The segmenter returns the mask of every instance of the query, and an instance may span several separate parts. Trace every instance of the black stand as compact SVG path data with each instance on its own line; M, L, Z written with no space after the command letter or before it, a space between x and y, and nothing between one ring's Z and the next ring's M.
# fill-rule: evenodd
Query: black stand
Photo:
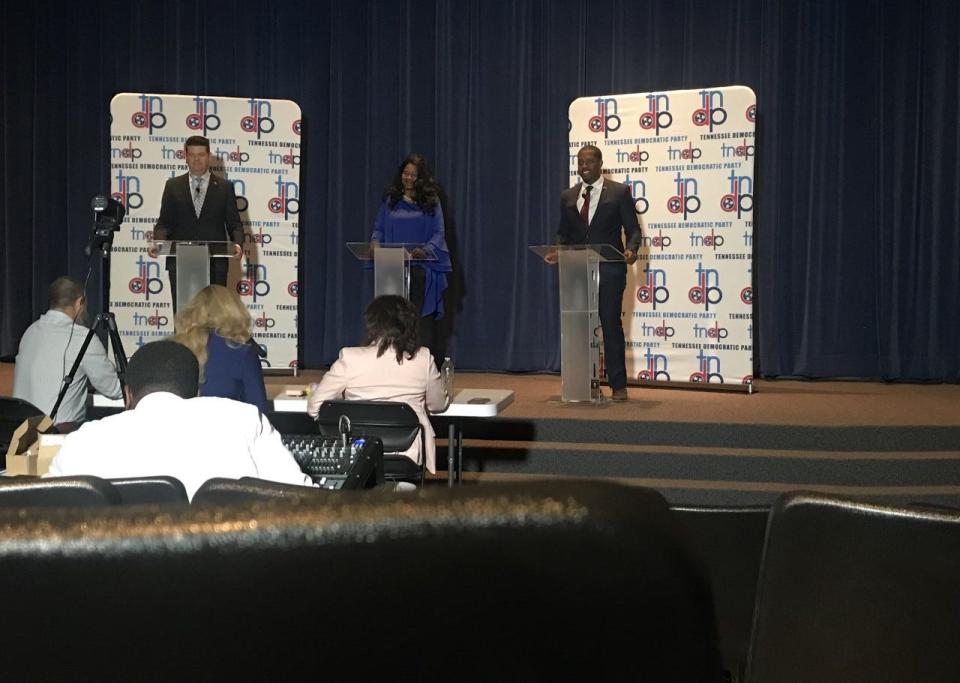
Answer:
M127 358L123 349L114 315L107 310L109 298L110 253L112 248L113 235L119 228L125 212L124 207L113 199L99 194L92 202L95 218L88 243L84 250L85 254L91 259L95 257L95 251L100 253L100 310L93 323L68 374L64 377L62 386L50 415L51 420L55 419L58 410L87 350L90 343L98 329L103 328L106 332L113 350L115 363L122 394L126 394L125 376L127 364ZM92 260L88 269L88 281L92 264Z
M125 376L127 361L119 335L114 315L110 312L99 313L92 325L70 370L63 380L63 384L49 418L54 419L69 387L72 382L87 349L97 330L102 327L107 333L114 355L121 390L125 396L126 389Z

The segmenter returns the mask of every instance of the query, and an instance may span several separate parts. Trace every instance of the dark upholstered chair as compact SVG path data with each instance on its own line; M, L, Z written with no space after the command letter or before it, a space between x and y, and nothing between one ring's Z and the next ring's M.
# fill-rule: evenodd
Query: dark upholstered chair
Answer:
M425 448L423 430L416 413L408 404L400 402L329 400L320 405L317 418L320 431L323 435L334 436L340 435L340 417L345 415L350 419L352 437L380 438L383 443L383 470L385 481L408 481L423 486L424 468L422 460L418 465L402 454L419 439L421 453Z
M245 477L240 479L216 478L206 481L195 493L192 501L194 505L228 505L248 503L259 501L294 500L309 499L324 495L330 495L330 491L291 484L280 483L251 477Z
M114 479L109 480L112 485L119 493L122 504L167 504L188 503L189 499L184 486L178 479L170 476L158 475L132 478Z
M56 510L40 521L0 511L0 574L4 581L3 611L5 623L16 630L16 652L0 661L5 679L103 680L108 670L136 680L242 680L265 676L273 680L311 680L320 675L365 680L378 677L468 681L645 680L659 683L716 681L719 673L710 594L663 499L655 491L603 482L552 481L419 491L416 495L398 496L386 490L342 491L327 496L219 507L113 507L82 518Z
M782 497L773 508L769 522L758 591L747 677L753 683L813 681L824 683L907 681L942 683L960 681L960 512L888 507L819 495L798 493Z
M0 478L0 508L63 507L95 507L119 504L121 499L118 493L108 481L91 476L57 477L45 479L25 476L21 477Z
M727 507L723 506L676 506L671 508L672 514L677 517L694 556L702 562L711 585L717 619L717 629L724 667L731 683L742 681L747 658L757 583L770 506Z

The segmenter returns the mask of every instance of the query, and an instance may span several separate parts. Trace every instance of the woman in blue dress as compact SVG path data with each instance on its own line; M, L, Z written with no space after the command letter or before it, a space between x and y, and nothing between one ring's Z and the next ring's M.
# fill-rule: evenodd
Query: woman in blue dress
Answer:
M221 285L209 285L198 292L187 306L175 316L176 333L173 339L189 348L197 358L200 368L200 380L199 395L228 398L253 404L263 412L269 410L258 352L251 338L252 317L237 293Z
M425 248L413 250L413 257L431 256L432 260L412 262L410 270L409 298L420 311L420 344L429 348L439 365L444 350L436 322L444 317L443 295L447 287L447 275L451 270L451 260L444 233L444 217L439 197L437 184L423 156L413 153L403 160L383 196L383 202L376 218L370 243L410 243L423 244Z

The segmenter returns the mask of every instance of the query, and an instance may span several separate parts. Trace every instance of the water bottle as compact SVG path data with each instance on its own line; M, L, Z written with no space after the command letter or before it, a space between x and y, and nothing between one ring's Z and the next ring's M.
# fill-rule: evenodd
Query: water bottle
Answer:
M450 357L446 356L441 366L440 371L441 380L446 393L452 403L453 398L454 380L454 368L453 363Z

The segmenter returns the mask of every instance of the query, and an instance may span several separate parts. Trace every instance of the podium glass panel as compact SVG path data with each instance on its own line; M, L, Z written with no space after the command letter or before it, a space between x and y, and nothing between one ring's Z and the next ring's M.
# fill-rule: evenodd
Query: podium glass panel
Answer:
M610 245L545 245L529 247L548 264L559 264L560 311L561 319L561 401L566 402L598 402L602 399L599 390L599 336L594 332L600 328L598 310L599 266L601 262L624 261L623 254Z
M357 259L363 261L372 261L374 266L374 296L395 295L409 298L409 262L414 261L419 262L436 260L436 256L430 253L431 247L427 244L418 244L404 243L372 245L368 242L350 242L345 245ZM417 249L425 252L423 257L414 257L412 252Z
M210 284L209 258L228 258L234 256L236 244L231 241L206 241L169 240L153 242L158 256L177 258L176 281L177 293L176 310L182 310L199 291Z

